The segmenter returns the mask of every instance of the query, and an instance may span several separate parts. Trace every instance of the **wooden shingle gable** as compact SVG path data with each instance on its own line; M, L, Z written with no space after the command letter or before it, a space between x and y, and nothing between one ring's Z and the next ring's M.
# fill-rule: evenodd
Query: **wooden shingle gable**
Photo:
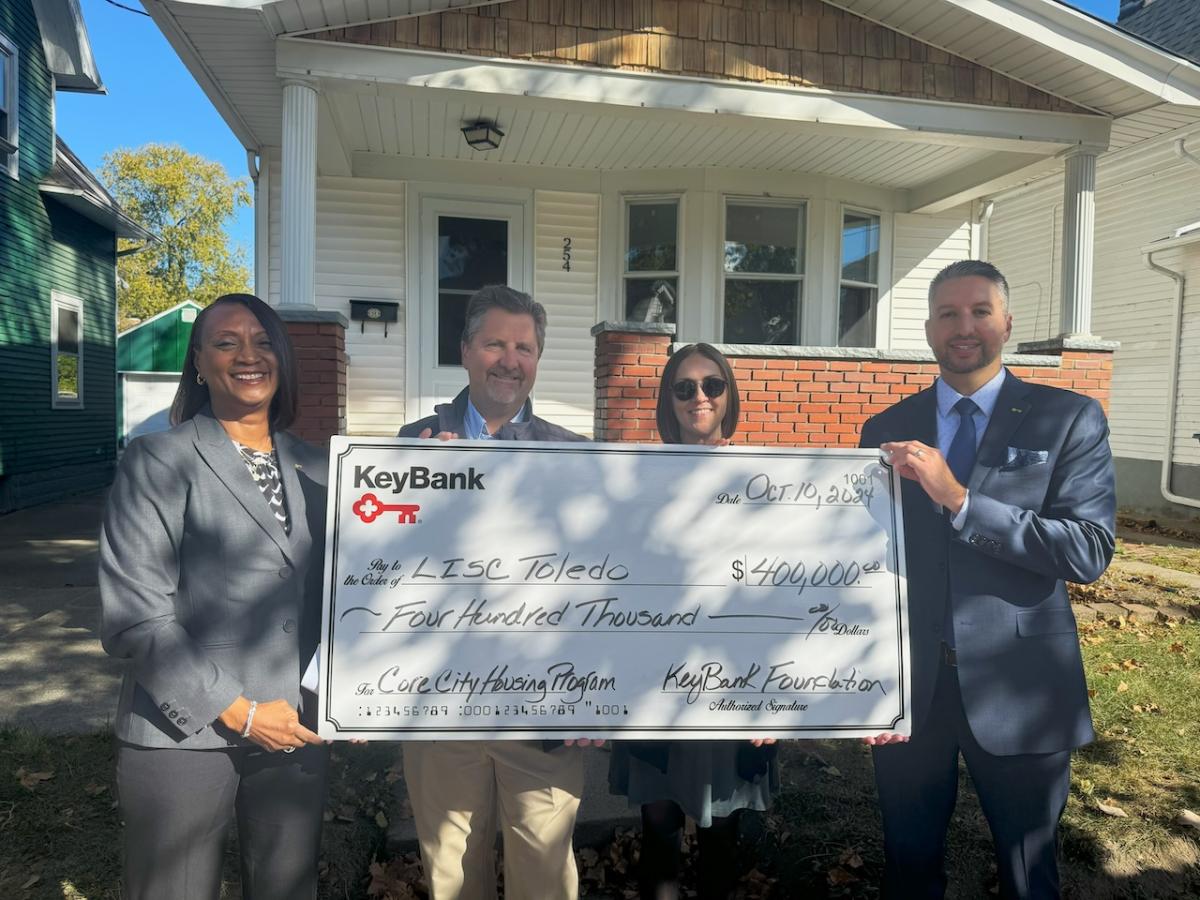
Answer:
M1028 109L1086 113L1090 111L1002 74L817 0L515 0L500 4L313 33L310 39L481 56L522 59L633 71L640 71Z

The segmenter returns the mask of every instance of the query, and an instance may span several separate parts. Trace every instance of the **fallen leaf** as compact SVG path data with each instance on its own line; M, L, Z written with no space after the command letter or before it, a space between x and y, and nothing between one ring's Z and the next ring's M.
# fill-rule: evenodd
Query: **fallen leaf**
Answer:
M1103 801L1097 801L1096 805L1099 810L1106 815L1114 817L1119 817L1124 818L1129 816L1124 809L1116 805L1112 798L1107 798Z
M850 884L859 881L858 877L853 874L842 867L838 866L831 869L827 872L827 880L830 885L835 886Z
M33 874L22 886L22 890L27 890L35 885L40 881L40 874Z
M1169 648L1169 652L1176 654L1187 654L1187 647L1181 642L1173 642Z
M15 774L23 787L30 791L34 790L38 784L53 779L55 774L53 770L39 771L29 771L25 767L21 767Z
M99 785L89 782L84 788L85 793L86 793L90 796L96 797L104 793L108 790L108 785Z
M377 811L374 820L377 826L381 829L387 830L388 825L388 820L383 811Z
M840 865L852 869L857 869L863 867L864 863L860 855L856 849L852 848L847 848L840 856L839 861Z
M830 765L825 768L823 772L831 777L840 778L842 774L839 769L834 766Z
M1129 687L1127 683L1122 681L1119 684L1116 689L1118 693L1123 693L1128 691Z
M1200 816L1193 812L1187 809L1183 809L1178 813L1174 819L1175 824L1192 828L1200 831Z
M1139 664L1136 659L1130 658L1122 661L1121 668L1125 670L1133 670L1141 668L1145 668L1143 664Z

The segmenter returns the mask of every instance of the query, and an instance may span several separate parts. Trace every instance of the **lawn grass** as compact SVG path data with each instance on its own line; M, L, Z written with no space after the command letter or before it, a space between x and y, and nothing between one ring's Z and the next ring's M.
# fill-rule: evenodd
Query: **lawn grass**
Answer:
M1081 625L1081 638L1098 740L1075 755L1071 792L1063 822L1063 876L1066 895L1094 900L1162 900L1200 897L1200 832L1174 821L1180 809L1200 812L1200 622L1146 624L1120 621ZM119 826L112 796L113 749L111 734L59 738L0 728L0 898L19 900L106 900L119 897ZM741 826L744 898L876 898L883 851L868 749L853 740L784 743L781 751L784 789L770 813L746 816ZM321 861L323 900L368 900L372 862L382 858L386 816L395 814L390 795L399 774L395 744L336 747ZM965 772L947 846L952 898L987 898L995 882L990 838ZM637 835L623 834L609 846L580 853L585 898L623 898L631 895ZM369 900L404 900L423 895L412 855L387 862ZM234 851L230 849L226 897L239 898ZM1124 817L1105 814L1099 804L1124 810Z
M1115 555L1118 559L1129 559L1193 574L1200 574L1200 546L1188 544L1184 545L1167 544L1155 542L1143 542L1130 539L1118 539Z

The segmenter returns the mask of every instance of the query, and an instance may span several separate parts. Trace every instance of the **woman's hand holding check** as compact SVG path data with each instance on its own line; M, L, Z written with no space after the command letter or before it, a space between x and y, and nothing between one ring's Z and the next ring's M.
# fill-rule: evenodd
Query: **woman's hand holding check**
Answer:
M248 739L269 751L293 752L297 748L309 744L324 744L320 737L300 723L297 711L286 700L281 699L255 704L254 717L250 719L250 701L241 696L236 701L222 713L220 720L224 725L240 734L245 733L248 718L249 720Z

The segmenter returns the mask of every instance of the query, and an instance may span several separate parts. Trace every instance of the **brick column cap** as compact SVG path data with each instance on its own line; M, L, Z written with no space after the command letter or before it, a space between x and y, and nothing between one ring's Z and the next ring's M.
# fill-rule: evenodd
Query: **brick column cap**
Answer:
M284 322L303 323L332 324L340 325L343 329L348 328L349 322L344 314L335 310L322 310L293 305L281 305L274 308Z
M590 328L590 335L596 336L602 333L630 333L673 336L676 332L676 325L670 323L636 322L623 322L606 320L598 323Z
M1120 342L1085 336L1069 335L1060 335L1051 339L1018 343L1018 354L1032 354L1059 353L1063 351L1081 351L1114 353L1120 348Z

